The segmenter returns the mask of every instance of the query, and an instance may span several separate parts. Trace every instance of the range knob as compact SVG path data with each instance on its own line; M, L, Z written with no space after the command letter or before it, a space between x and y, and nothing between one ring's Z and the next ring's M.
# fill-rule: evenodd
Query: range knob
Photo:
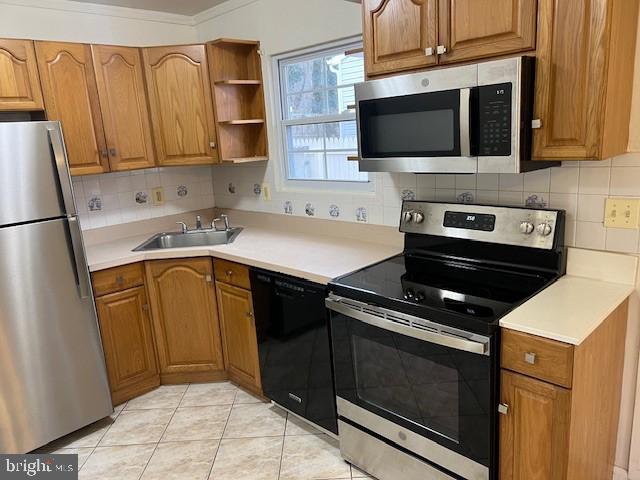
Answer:
M425 299L425 295L421 292L417 292L415 295L414 300L418 303L422 303Z
M403 212L402 217L403 223L411 223L414 219L413 217L414 211L410 210Z
M552 226L547 223L542 223L537 226L537 231L540 235L545 236L546 236L550 235L552 231Z
M532 233L534 230L534 225L530 222L526 221L522 221L520 225L520 231L524 234L528 235Z
M407 289L404 294L404 298L407 300L413 300L415 295L414 291L411 289Z
M419 224L423 222L425 218L423 213L421 212L414 212L412 216L413 222L417 224Z

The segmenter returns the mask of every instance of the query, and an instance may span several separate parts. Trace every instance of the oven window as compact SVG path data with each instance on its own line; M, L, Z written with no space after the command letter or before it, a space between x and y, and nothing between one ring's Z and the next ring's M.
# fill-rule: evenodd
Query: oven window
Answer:
M459 90L447 91L363 101L359 102L359 123L362 154L365 158L444 156L460 155L459 137L460 133L459 125L460 95Z

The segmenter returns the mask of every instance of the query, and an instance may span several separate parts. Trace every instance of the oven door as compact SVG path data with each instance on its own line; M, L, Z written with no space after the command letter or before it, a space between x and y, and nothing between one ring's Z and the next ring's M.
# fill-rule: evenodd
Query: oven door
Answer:
M361 167L370 171L431 171L436 172L475 173L477 169L477 162L472 148L470 118L472 88L457 89L370 99L359 99L357 103L357 114Z
M491 406L495 404L496 365L492 338L453 329L377 307L333 296L326 300L330 315L338 414L340 418L376 434L463 478L476 480L491 478L496 450L496 415Z

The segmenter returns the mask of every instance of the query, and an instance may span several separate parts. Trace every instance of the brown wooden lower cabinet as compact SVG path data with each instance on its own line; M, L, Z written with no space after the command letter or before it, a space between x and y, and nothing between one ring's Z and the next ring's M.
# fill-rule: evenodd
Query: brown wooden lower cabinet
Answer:
M208 258L200 258L150 261L145 263L148 286L162 383L206 382L226 379L226 373L224 364L216 304L212 260Z
M222 282L217 281L218 308L222 332L224 356L228 374L230 379L249 390L262 396L261 380L256 333L252 298L251 291Z
M98 297L96 301L99 323L113 403L117 405L157 387L160 383L151 324L148 312L147 298L144 285Z
M501 373L500 458L500 480L599 480L612 479L620 404L628 305L625 301L581 344L573 346L518 332L504 331L502 337ZM550 376L551 361L556 362L558 372ZM525 360L520 362L519 355Z

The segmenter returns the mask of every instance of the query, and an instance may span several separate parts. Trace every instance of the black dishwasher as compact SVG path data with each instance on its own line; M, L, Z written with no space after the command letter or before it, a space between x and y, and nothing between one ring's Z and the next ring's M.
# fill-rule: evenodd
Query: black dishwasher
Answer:
M327 314L325 306L326 287L312 282L272 272L253 268L250 273L258 343L263 394L268 398L290 411L329 431L337 434L336 409Z

